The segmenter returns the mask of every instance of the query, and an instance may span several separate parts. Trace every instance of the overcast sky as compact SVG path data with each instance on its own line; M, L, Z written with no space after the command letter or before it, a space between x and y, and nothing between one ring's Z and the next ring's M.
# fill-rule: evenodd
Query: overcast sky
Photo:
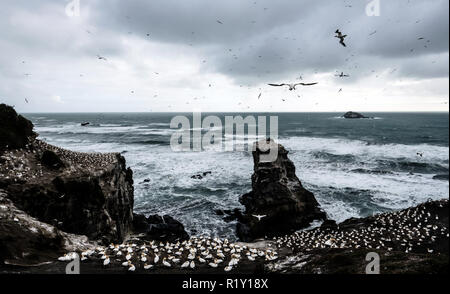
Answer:
M376 10L367 11L368 0L167 0L79 0L80 13L66 9L70 0L2 0L0 10L0 102L14 105L19 112L200 111L414 111L448 111L449 89L449 0L379 0L379 16ZM301 81L319 84L290 91L285 87L270 87L268 83ZM337 28L349 36L345 40L347 47L341 46L333 34ZM350 77L335 77L342 71Z

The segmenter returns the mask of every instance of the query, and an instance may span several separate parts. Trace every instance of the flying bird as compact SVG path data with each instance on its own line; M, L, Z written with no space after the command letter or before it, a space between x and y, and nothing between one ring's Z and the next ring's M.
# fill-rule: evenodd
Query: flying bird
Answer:
M344 40L347 36L348 35L343 35L339 30L338 28L335 32L336 34L336 36L334 36L340 40L339 42L342 46L346 47L346 43L345 45Z
M288 84L284 83L280 84L269 84L267 85L274 86L288 86L290 91L296 90L296 86L300 85L303 86L309 86L314 85L319 83L315 82L313 83L304 83Z
M254 217L258 219L259 222L262 218L266 217L266 215L251 215Z
M25 97L25 102L28 103L29 103L28 99L26 98Z
M260 99L262 94L261 92L258 96L258 99Z
M334 76L341 77L341 78L344 77L349 77L349 75L345 74L342 72L339 74Z
M224 24L219 20L217 20L217 23L222 24Z
M103 60L107 61L107 59L105 57L98 55L97 56L99 60Z

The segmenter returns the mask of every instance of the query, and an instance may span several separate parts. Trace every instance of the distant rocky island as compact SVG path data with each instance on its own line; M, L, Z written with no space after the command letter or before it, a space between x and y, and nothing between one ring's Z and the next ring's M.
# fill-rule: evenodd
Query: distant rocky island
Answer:
M117 153L102 154L73 152L42 142L33 130L33 124L7 105L0 104L0 273L64 273L67 263L78 255L81 259L81 273L293 273L358 274L365 273L367 252L375 252L382 257L381 273L448 273L449 218L448 199L427 202L404 210L358 219L350 219L338 224L327 216L311 192L305 189L295 173L295 166L288 156L288 150L275 142L257 143L253 152L254 166L251 191L240 198L243 209L218 212L228 221L237 220L236 235L240 241L233 242L226 239L188 235L180 222L167 215L140 215L133 212L134 196L133 171L127 167L125 158ZM279 152L275 162L260 162L260 156L275 147ZM320 227L305 230L314 220L323 222ZM201 180L212 172L208 171L195 179Z
M349 119L358 119L369 118L373 118L371 117L367 117L360 113L356 112L348 111L350 112L346 112L343 116L344 118Z

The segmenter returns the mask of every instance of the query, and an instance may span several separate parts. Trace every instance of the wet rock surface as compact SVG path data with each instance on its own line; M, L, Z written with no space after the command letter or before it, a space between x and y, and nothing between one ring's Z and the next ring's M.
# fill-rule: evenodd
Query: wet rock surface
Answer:
M167 241L171 242L182 241L189 239L189 235L185 230L183 224L176 220L170 216L166 215L162 216L156 215L151 215L147 217L143 215L134 214L133 221L133 230L134 234L140 234L141 239L149 241L153 240L162 241Z
M245 206L245 211L237 225L237 234L240 239L246 241L250 241L259 237L280 235L300 229L309 226L313 220L322 220L326 219L326 214L321 210L317 201L312 193L304 188L295 173L295 167L292 161L288 157L288 151L281 145L271 141L257 142L253 152L254 166L254 172L252 176L252 191L244 195L240 198L240 202ZM270 161L266 162L261 160L261 155L268 154L271 149L278 153L275 161Z

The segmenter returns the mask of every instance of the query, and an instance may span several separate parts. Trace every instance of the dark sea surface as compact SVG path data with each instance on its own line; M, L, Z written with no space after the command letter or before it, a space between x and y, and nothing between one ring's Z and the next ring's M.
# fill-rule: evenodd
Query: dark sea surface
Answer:
M449 198L449 181L437 180L432 177L449 173L449 113L363 113L375 119L358 119L352 120L340 118L342 113L252 113L221 114L205 113L201 116L218 115L224 124L224 115L278 116L278 140L290 151L289 155L297 169L297 175L307 189L311 190L329 216L339 222L351 217L363 217L375 213L405 208L432 199ZM121 152L134 172L135 188L135 212L150 214L169 214L183 222L190 233L205 234L234 239L234 223L225 223L214 211L218 209L242 208L238 200L241 195L250 191L253 162L251 153L244 151L227 152L210 150L199 152L175 152L170 145L170 138L178 129L170 129L170 121L175 116L182 114L192 118L192 114L170 113L108 113L40 114L34 113L24 115L33 121L40 138L52 144L77 151L94 152ZM191 176L206 171L213 172L202 180L192 179ZM243 145L247 142L244 137L236 136L236 144ZM224 135L224 144L232 144L232 136ZM81 127L80 122L91 122L88 127Z

